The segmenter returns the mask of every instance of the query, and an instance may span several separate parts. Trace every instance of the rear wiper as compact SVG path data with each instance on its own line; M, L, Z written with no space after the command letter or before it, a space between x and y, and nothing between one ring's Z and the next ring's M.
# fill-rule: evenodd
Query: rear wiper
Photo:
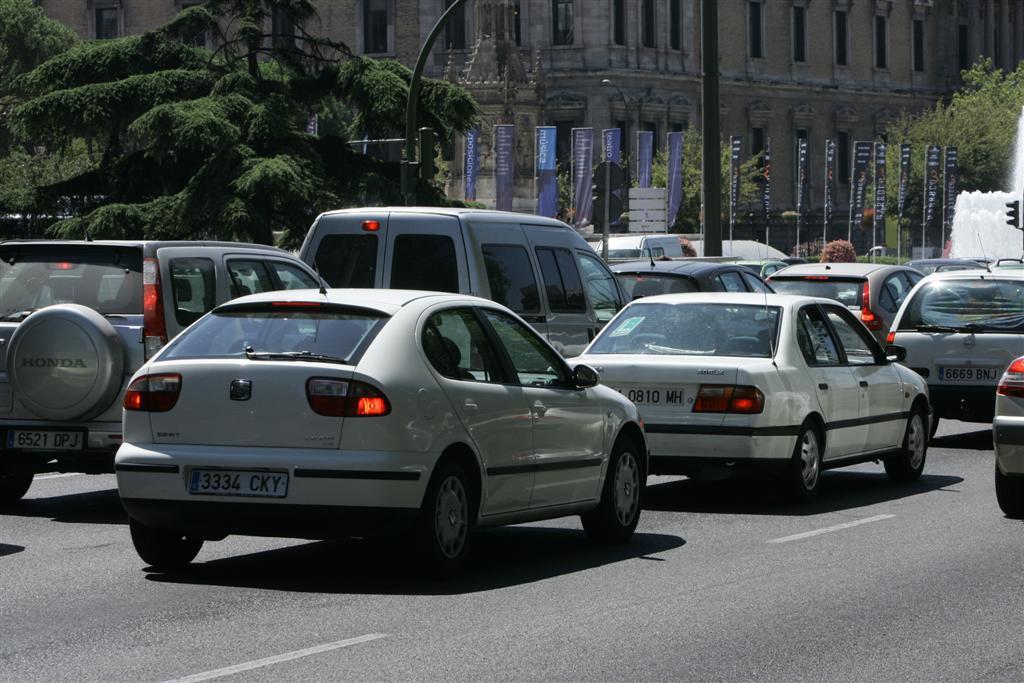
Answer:
M921 332L936 332L955 333L961 331L958 329L950 326L936 325L917 325L914 329Z
M295 361L309 361L334 363L348 365L347 359L329 355L313 353L309 351L277 352L256 352L250 345L245 348L246 358L252 360L272 360Z

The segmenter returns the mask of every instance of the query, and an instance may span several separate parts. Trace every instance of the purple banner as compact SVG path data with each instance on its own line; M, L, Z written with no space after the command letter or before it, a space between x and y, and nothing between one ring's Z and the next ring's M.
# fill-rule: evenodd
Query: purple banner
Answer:
M873 245L885 242L884 235L884 222L886 214L887 188L887 145L883 142L876 142L874 147L875 163L875 194L873 228Z
M465 146L464 175L465 186L464 199L468 201L475 201L477 196L476 189L476 184L479 167L479 136L480 132L478 127L473 127L466 133Z
M771 149L771 138L766 136L763 161L763 176L762 199L762 205L766 228L766 232L770 224L771 200L771 178L772 172Z
M909 186L911 155L911 145L905 143L900 145L900 173L898 191L897 206L898 218L902 220L904 212L905 202Z
M496 210L511 211L513 206L514 170L514 144L515 136L514 125L508 124L494 125L495 169L495 206Z
M926 153L925 178L924 228L931 225L934 217L935 209L938 203L939 194L941 190L940 176L941 170L940 156L941 152L940 148L936 146L929 146Z
M945 155L945 164L944 187L945 191L944 216L944 223L945 235L948 236L952 228L955 211L955 206L958 190L958 152L956 147L947 147Z
M736 222L737 212L737 205L739 200L740 178L740 158L742 139L740 136L730 136L730 216L729 220L730 226L730 241L732 238L732 233Z
M594 136L592 128L573 128L572 133L573 165L573 176L575 199L575 212L573 224L578 228L588 224L591 216L593 191L592 187L593 149Z
M804 212L807 207L808 199L808 162L809 152L807 139L799 139L797 151L797 190L796 195L797 217L797 244L800 244L800 237L804 221Z
M684 132L670 132L667 137L668 159L667 177L668 191L668 208L667 225L670 230L676 220L683 198L682 171Z
M828 139L826 143L825 178L824 195L824 216L823 239L822 246L824 246L827 236L826 232L833 219L835 186L836 150L836 144L834 140Z
M536 169L538 197L537 202L537 214L546 217L555 217L557 212L557 182L556 159L556 127L552 126L536 127Z
M621 163L621 129L616 128L602 130L603 160L617 163Z
M637 139L638 187L643 188L651 188L653 157L653 141L654 133L650 131L641 131L637 133Z
M852 164L851 183L852 183L849 221L848 228L848 239L852 239L852 228L855 222L859 228L863 225L866 189L868 184L868 173L872 150L872 142L854 142L854 157Z

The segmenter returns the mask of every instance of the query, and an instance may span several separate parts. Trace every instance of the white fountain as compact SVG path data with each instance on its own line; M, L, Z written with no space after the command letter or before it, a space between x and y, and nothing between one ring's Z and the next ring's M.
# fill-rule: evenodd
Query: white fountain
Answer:
M952 229L950 256L955 257L1020 258L1024 257L1024 238L1021 231L1006 224L1006 202L1021 198L1024 187L1024 108L1019 120L1013 160L1013 169L1008 192L963 192L957 198Z

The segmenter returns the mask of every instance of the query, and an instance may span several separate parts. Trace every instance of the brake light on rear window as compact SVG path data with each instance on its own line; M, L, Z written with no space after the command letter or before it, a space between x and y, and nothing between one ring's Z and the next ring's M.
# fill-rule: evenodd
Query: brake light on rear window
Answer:
M359 381L314 377L308 380L306 386L307 399L312 410L317 414L335 417L383 416L390 413L390 405L384 394L371 385Z
M145 258L143 264L143 330L144 352L147 359L156 354L168 341L162 301L159 271L159 261L155 258Z
M803 279L805 280L826 281L830 278L827 276L804 276Z
M699 386L698 394L692 412L713 413L756 414L762 413L764 408L764 395L757 387L741 385L704 385Z
M362 223L362 230L370 232L375 232L379 231L380 227L379 221L373 220L364 220Z
M997 394L1003 396L1018 398L1024 398L1024 356L1017 359L1008 367L997 388Z
M874 331L881 329L883 325L882 322L870 308L870 286L868 281L864 281L862 291L861 320L868 329Z
M132 411L159 412L169 412L175 405L181 390L181 375L173 374L164 374L145 375L134 380L127 389L123 403L124 409Z

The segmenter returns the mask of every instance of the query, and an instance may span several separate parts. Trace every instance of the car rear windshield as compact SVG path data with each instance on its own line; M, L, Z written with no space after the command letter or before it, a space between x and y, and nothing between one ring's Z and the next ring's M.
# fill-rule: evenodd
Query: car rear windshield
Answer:
M826 298L835 300L847 307L859 308L862 303L863 278L841 278L815 275L807 276L773 277L769 283L776 293L809 296Z
M638 303L630 306L604 329L587 352L591 354L649 354L752 357L769 359L776 344L781 310L776 306L770 306L706 303L671 304L667 303Z
M364 309L338 306L296 306L259 304L218 309L203 318L171 343L160 359L235 358L245 357L248 349L250 354L307 354L328 357L354 364L389 318L385 314Z
M1024 282L1017 280L1002 280L986 276L985 279L957 280L942 280L923 284L910 301L899 325L899 330L913 330L923 327L946 327L958 330L1024 332Z
M143 310L142 293L142 249L135 247L48 244L44 245L9 244L0 246L0 321L19 321L36 309L59 303L73 303L86 306L106 315L141 314Z
M689 277L644 273L618 273L616 277L629 300L661 294L698 292L700 287Z

